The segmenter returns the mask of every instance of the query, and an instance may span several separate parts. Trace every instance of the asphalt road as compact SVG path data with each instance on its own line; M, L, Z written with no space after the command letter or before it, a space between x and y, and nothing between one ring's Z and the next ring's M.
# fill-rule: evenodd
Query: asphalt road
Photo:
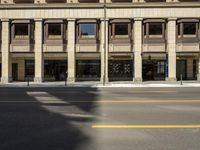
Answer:
M0 150L200 150L200 88L88 88L37 88L2 88L0 90Z

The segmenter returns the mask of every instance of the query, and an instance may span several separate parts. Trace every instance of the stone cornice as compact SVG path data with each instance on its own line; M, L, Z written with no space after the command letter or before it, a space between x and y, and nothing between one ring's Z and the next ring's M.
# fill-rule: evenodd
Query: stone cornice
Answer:
M104 4L100 3L96 4L86 3L82 4L78 3L79 4L73 4L64 3L60 4L0 4L0 9L55 9L70 8L68 9L79 8L93 8L100 9L104 8ZM116 3L106 4L106 7L109 8L191 8L200 7L200 3L198 2L185 2L183 3Z

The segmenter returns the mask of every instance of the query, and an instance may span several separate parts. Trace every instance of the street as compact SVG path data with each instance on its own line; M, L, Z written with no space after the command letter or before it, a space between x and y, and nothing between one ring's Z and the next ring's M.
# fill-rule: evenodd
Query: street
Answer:
M108 88L80 87L8 87L0 87L0 150L200 150L200 88L162 88L158 87L152 88Z

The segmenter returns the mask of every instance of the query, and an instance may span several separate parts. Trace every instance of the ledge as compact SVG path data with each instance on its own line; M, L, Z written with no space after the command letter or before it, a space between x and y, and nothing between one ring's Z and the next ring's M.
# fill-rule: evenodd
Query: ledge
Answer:
M52 3L50 4L0 4L0 9L58 9L67 8L71 9L76 8L97 8L101 9L104 8L104 4L102 3L92 3L94 4L88 3L81 4L79 3L74 4L68 3L64 3L57 4L59 3L52 4ZM200 3L198 2L185 2L169 3L157 2L159 3L154 3L148 2L150 3L107 3L106 6L108 8L185 8L183 7L189 8L200 7Z

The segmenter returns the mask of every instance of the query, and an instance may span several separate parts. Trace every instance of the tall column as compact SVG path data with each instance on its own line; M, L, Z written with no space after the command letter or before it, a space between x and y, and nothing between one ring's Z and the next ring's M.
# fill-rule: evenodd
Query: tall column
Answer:
M168 25L167 23L168 29L167 35L168 53L168 75L167 80L170 81L176 81L176 18L169 18L168 21Z
M104 21L102 18L101 25L101 82L104 83L109 82L108 75L108 19Z
M192 80L193 78L193 58L188 58L187 61L187 68L186 66L187 70L187 80Z
M75 52L75 19L68 19L68 43L67 47L68 57L68 77L67 81L69 82L73 82L71 83L75 82L75 72L76 68L74 67L76 67Z
M44 67L43 50L43 40L42 42L43 36L43 32L42 27L43 29L43 23L42 19L36 19L35 22L35 51L34 49L35 55L35 75L34 82L40 83L43 82L44 72Z
M142 18L135 18L134 29L134 42L135 40L134 47L134 82L142 82Z
M198 64L198 68L197 72L198 72L197 76L197 80L200 81L200 54L197 62Z
M10 51L10 23L8 19L2 19L2 73L1 82L3 83L7 83L11 81L12 79L12 63Z

